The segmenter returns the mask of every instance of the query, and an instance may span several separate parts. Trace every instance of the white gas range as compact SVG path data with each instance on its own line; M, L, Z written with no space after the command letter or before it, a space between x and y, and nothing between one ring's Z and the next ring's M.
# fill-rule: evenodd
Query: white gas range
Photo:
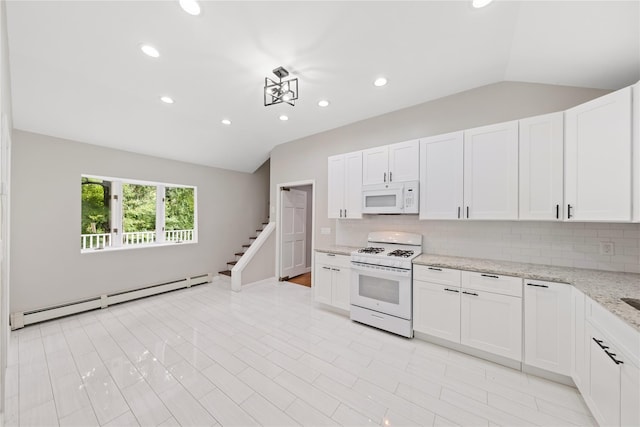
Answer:
M367 247L351 252L352 273L350 294L351 302L350 319L407 337L413 337L412 320L412 260L422 253L422 236L418 234L387 231L383 232L370 232Z

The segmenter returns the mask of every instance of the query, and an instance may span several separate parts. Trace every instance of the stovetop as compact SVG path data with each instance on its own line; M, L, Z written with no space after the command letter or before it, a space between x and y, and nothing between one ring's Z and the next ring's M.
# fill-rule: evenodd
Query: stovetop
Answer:
M422 236L410 233L396 232L373 232L369 234L367 247L356 250L351 253L351 261L356 263L386 266L410 269L412 260L422 253Z

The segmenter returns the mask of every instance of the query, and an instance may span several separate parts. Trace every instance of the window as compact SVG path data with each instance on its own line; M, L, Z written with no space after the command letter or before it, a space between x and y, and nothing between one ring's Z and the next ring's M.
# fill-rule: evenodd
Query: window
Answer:
M196 201L197 187L170 184L88 176L81 176L82 211L81 216L81 248L83 252L101 249L145 246L172 243L197 242Z

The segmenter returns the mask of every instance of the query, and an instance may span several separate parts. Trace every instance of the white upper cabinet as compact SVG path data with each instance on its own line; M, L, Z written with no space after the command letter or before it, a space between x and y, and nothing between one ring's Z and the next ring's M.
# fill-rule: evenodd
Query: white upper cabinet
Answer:
M632 88L628 87L565 111L566 138L565 143L565 219L580 221L630 221L632 212L631 197L632 171L632 127L631 114Z
M458 219L462 217L463 202L463 155L464 133L462 131L426 138L420 139L420 219Z
M563 220L563 144L564 138L563 113L561 112L519 120L519 218L526 220Z
M388 176L388 161L389 155L387 146L383 146L365 150L362 153L363 158L362 173L363 171L362 180L363 185L379 184L387 182Z
M419 149L418 140L404 142L370 149L363 151L362 182L363 185L381 184L392 182L398 182L417 181L419 178Z
M345 167L345 160L344 155L337 155L328 158L328 218L338 218L342 217L342 210L344 207L344 195L345 187L344 183Z
M328 218L361 218L362 168L362 151L328 157Z
M388 146L389 152L389 182L398 182L419 181L419 140L413 140L405 142L393 144Z
M518 121L513 121L464 131L464 217L472 219L518 219Z

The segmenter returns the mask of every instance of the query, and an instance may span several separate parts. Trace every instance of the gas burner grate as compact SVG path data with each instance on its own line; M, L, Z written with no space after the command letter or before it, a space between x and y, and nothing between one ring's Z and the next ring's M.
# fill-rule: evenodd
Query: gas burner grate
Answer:
M384 252L385 249L380 247L368 247L357 250L359 253L372 254L378 254L382 252Z
M405 258L412 256L415 252L412 250L402 250L398 249L386 254L389 256L393 256Z

